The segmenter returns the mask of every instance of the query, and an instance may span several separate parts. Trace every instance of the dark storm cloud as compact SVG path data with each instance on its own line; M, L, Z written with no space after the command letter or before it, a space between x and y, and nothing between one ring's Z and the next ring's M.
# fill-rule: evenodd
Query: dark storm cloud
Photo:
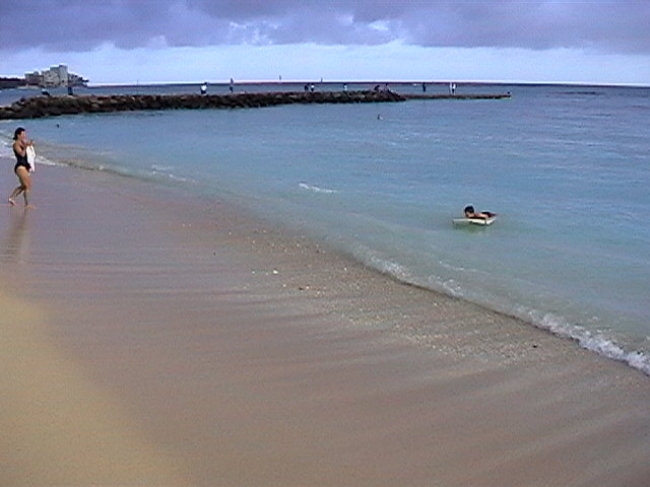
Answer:
M462 1L314 0L4 0L0 9L0 50L39 47L52 50L75 51L88 50L107 42L126 49L147 46L198 46L239 43L264 44L316 43L325 44L380 44L394 40L422 46L467 47L516 47L538 49L563 48L590 48L603 52L650 53L650 0L539 1L491 0Z

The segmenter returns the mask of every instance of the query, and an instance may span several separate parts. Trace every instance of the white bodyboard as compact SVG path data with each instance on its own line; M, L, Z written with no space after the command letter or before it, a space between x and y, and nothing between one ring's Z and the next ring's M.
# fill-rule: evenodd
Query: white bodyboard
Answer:
M485 218L456 218L452 220L454 225L478 225L485 226L490 225L496 220L496 216Z
M33 145L28 145L26 148L26 157L31 169L30 168L30 172L34 172L35 170L35 165L36 153Z

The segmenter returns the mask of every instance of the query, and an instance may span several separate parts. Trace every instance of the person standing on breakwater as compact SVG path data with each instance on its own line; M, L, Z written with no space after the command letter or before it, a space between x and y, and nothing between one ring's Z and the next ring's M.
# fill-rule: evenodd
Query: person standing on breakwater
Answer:
M28 148L33 147L33 141L27 139L27 133L24 128L20 127L15 130L14 137L13 150L17 161L14 167L14 172L18 178L20 184L14 190L8 199L9 205L16 206L15 198L22 193L25 204L25 208L35 208L35 206L29 204L29 196L32 186L30 173L32 166L28 160Z

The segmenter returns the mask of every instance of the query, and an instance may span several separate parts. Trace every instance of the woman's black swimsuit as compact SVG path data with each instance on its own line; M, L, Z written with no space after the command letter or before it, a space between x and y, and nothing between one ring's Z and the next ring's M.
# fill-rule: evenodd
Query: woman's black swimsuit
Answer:
M16 172L17 171L19 167L24 167L29 171L31 170L31 166L27 160L27 155L21 156L14 149L14 153L17 161L14 167L14 172Z

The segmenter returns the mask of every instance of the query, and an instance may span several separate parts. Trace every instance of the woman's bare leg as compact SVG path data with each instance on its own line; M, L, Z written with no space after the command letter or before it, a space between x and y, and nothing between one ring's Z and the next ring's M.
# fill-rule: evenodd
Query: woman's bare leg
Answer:
M16 172L16 173L21 185L15 189L10 198L10 205L16 196L17 197L22 191L25 204L25 208L35 208L35 206L29 204L29 194L31 190L32 185L31 178L27 169L23 167L19 167Z
M15 206L16 202L15 203L15 199L24 189L23 185L16 187L8 199L8 201L11 206Z

